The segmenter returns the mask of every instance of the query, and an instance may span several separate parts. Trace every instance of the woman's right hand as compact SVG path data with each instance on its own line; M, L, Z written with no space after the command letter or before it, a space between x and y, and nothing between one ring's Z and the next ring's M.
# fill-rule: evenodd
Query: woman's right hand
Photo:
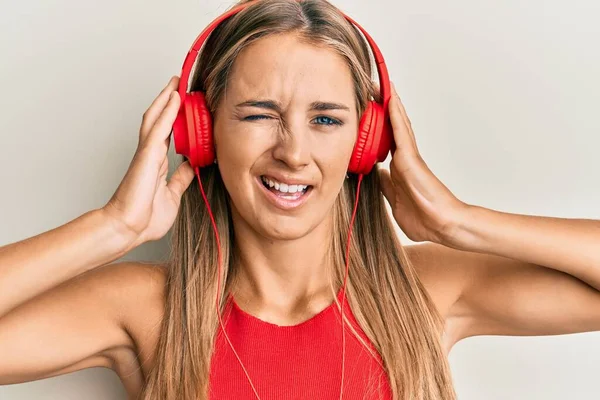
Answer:
M121 225L130 240L138 245L147 241L156 240L164 236L173 224L179 208L181 197L194 178L194 171L187 160L180 165L167 183L168 163L167 152L169 147L171 130L180 106L180 98L177 91L179 80L178 76L173 76L167 85L144 113L140 129L138 147L127 171L117 190L103 209L107 215Z

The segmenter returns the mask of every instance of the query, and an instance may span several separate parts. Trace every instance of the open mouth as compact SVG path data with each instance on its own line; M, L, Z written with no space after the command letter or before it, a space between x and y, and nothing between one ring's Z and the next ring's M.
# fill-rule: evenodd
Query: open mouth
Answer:
M271 179L263 175L260 178L262 185L269 191L279 198L287 200L297 200L303 197L312 190L312 185L289 185L271 180Z

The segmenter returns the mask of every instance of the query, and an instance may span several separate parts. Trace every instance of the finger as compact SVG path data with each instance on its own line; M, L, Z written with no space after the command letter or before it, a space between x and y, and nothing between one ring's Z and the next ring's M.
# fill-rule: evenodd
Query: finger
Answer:
M180 104L178 92L173 91L166 106L164 108L154 124L147 137L146 142L150 145L161 143L165 149L165 153L168 148L168 144L167 140L170 136L174 122L178 113Z
M167 137L164 142L165 147L167 148L167 153L170 147L171 141L173 130L172 126L168 136Z
M389 104L390 119L394 133L394 138L398 146L399 147L405 149L411 149L418 153L416 141L412 127L403 105L392 81L391 85L392 95Z
M391 179L390 171L384 168L380 165L377 165L377 171L381 185L382 192L384 196L387 200L390 205L393 205L395 200L395 191L394 186Z
M162 162L159 170L158 179L159 180L166 176L166 175L168 171L168 158L165 154L164 160Z
M170 190L173 195L173 197L179 201L184 192L189 186L193 180L195 175L194 171L190 164L188 160L187 160L180 164L167 184L168 189Z
M140 130L140 138L139 136L140 143L144 141L148 135L152 127L166 105L168 105L170 93L177 89L179 81L179 77L175 76L172 76L167 85L154 100L144 114Z
M394 93L397 98L399 104L400 110L401 113L405 122L408 127L409 132L411 135L416 148L416 146L417 146L415 137L411 122L408 116L404 106L397 92L396 91L394 86L392 85Z
M392 83L392 95L388 105L388 109L390 116L390 122L392 126L394 139L397 149L401 149L403 151L416 152L416 147L409 131L409 127L404 118L401 111L399 98Z

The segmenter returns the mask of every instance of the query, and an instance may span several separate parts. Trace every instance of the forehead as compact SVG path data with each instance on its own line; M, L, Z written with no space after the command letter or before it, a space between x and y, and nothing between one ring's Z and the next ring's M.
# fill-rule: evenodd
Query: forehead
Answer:
M293 34L280 34L263 37L242 50L235 61L228 78L228 97L232 97L232 102L249 96L259 98L273 98L285 104L294 101L305 103L316 101L333 101L344 102L350 107L354 107L354 86L350 69L344 58L332 49L302 42Z

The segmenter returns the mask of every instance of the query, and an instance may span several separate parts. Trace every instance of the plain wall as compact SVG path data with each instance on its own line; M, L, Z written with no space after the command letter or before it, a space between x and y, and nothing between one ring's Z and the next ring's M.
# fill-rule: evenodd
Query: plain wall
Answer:
M332 1L365 27L379 44L413 126L420 151L431 169L462 201L498 210L526 214L600 219L600 113L596 110L600 102L600 3L593 0L556 1L446 1L336 0ZM232 3L225 1L134 1L0 0L0 245L18 241L66 223L91 209L103 206L119 184L135 150L139 125L144 111L173 74L179 75L185 54L199 32ZM600 333L585 333L547 337L516 337L482 336L459 341L449 356L460 400L565 400L599 399L597 377L600 360ZM35 382L0 387L0 399L126 399L118 376L108 369L96 368ZM127 255L127 259L158 259L164 257L168 246L164 240L144 245Z

